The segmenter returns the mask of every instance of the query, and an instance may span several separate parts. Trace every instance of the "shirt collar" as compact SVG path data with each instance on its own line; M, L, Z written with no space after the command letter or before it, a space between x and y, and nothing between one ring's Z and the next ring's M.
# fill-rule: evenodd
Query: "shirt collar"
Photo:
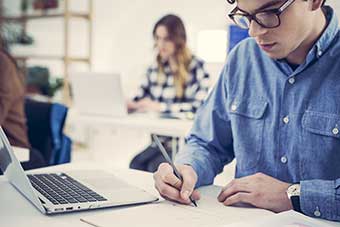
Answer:
M339 25L337 16L335 15L334 11L331 7L327 6L326 6L324 7L323 7L325 15L326 15L327 22L328 24L325 30L319 39L316 43L314 48L317 58L320 58L322 55L329 47L336 36L338 32L338 25Z
M324 6L323 9L324 12L326 17L327 23L326 29L325 29L320 37L309 52L306 57L305 62L300 65L294 72L296 74L300 72L306 68L310 63L317 59L321 57L330 46L334 39L337 35L338 31L338 25L339 25L337 16L335 14L333 9L329 6ZM287 64L285 59L282 60L278 62L282 64L287 71L290 76L292 71L292 70Z

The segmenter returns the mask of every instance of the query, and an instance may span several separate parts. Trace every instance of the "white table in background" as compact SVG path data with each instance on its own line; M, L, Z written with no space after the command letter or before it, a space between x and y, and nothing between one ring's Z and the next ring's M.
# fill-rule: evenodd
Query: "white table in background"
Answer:
M150 134L155 134L165 136L173 137L173 149L174 154L178 152L179 147L184 143L184 138L189 132L193 124L192 120L173 119L161 118L154 114L130 114L124 117L115 117L95 115L87 115L78 113L76 110L71 109L69 112L67 122L70 122L70 124L77 124L84 125L95 126L99 124L103 124L111 126L114 128L124 128L134 130L140 130Z

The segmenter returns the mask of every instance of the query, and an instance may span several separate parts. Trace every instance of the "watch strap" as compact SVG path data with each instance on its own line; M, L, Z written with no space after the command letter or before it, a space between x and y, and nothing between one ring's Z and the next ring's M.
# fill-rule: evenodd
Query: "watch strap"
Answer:
M300 196L291 196L290 200L291 200L293 208L293 210L297 211L298 212L302 213L300 205Z

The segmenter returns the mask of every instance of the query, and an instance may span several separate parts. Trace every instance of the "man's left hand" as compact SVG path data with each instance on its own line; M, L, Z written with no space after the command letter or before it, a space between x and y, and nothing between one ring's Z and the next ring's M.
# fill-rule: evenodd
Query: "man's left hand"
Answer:
M218 200L227 206L233 205L239 203L245 203L250 204L256 207L265 209L277 212L287 211L292 209L292 205L290 200L287 195L286 191L290 185L289 183L283 182L262 173L257 173L257 174L237 179L232 180L229 184L224 187L218 197Z

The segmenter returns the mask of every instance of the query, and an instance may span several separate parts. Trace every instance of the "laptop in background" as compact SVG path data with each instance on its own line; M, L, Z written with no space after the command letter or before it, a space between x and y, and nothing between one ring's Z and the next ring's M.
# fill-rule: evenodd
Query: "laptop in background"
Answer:
M74 106L77 111L82 114L98 115L107 116L122 117L127 115L127 111L126 102L123 93L121 82L120 75L115 73L107 74L109 73L82 72L84 73L71 73L70 77L71 83Z
M44 214L61 213L109 207L137 204L142 204L156 201L159 199L143 190L128 184L111 174L98 170L89 170L68 172L29 174L26 175L15 155L2 128L0 126L0 167L4 175L15 188Z

